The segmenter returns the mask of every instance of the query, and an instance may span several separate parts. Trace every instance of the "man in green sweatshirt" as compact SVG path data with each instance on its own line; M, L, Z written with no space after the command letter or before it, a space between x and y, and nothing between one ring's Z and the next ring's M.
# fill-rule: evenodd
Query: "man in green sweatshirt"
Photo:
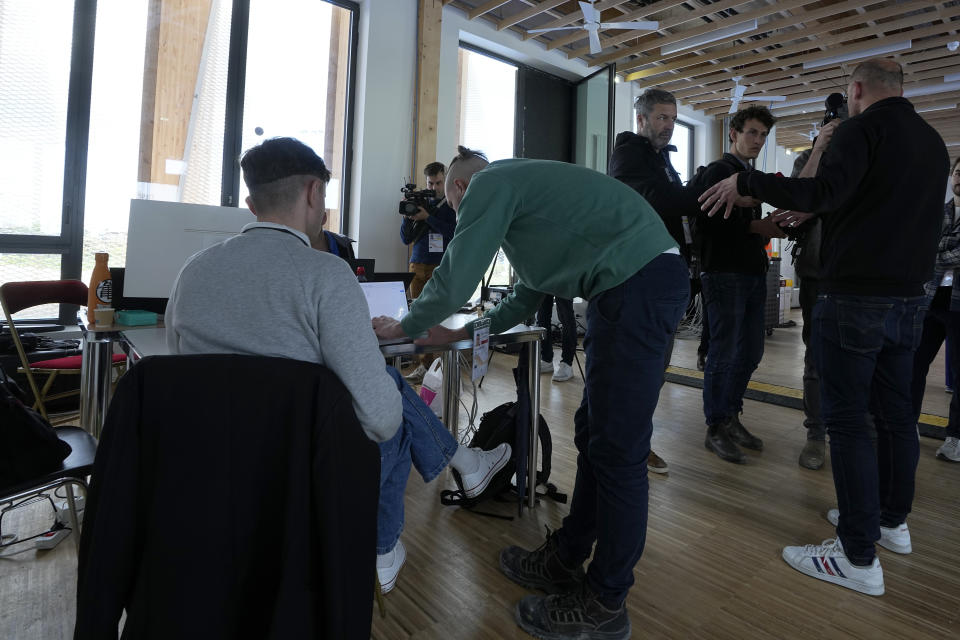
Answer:
M486 314L491 320L491 333L501 332L534 315L544 294L588 299L586 350L586 381L583 400L574 420L578 467L570 513L542 547L532 552L512 546L501 551L500 567L513 581L554 595L527 597L517 605L517 623L533 635L555 638L630 638L630 623L624 602L645 542L648 499L647 465L653 416L659 395L666 349L688 301L688 274L676 244L651 206L629 186L595 171L567 163L536 160L504 160L488 164L484 155L462 147L448 169L445 192L458 217L457 229L437 270L402 322L377 317L373 324L380 337L422 336L417 342L432 344L467 338L473 326L453 331L438 325L469 298L500 246L519 277L512 294ZM586 575L581 567L597 543Z

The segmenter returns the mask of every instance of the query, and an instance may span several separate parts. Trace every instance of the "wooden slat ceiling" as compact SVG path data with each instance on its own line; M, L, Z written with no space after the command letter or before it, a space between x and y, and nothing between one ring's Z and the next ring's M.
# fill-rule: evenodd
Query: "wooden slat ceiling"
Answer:
M899 51L883 54L903 64L905 92L920 92L910 98L926 119L940 131L953 157L960 153L960 77L947 82L945 76L960 74L960 49L951 52L947 45L960 40L960 0L939 2L915 0L687 0L595 0L605 22L655 20L660 23L659 31L604 30L600 36L603 51L591 55L585 30L530 34L531 29L583 25L583 16L577 2L565 0L443 0L445 4L461 9L470 19L490 22L499 30L514 30L523 40L534 39L546 47L595 67L615 63L618 74L643 88L658 86L674 92L680 102L721 119L727 113L734 76L744 76L742 82L761 105L763 94L787 96L787 103L767 103L780 119L776 142L787 147L809 147L808 133L823 117L823 100L830 92L844 91L853 67L879 47L900 47ZM752 23L756 19L758 27L733 36L674 52L663 52L660 48L698 36L704 39L723 28ZM851 56L850 61L829 62L839 56Z

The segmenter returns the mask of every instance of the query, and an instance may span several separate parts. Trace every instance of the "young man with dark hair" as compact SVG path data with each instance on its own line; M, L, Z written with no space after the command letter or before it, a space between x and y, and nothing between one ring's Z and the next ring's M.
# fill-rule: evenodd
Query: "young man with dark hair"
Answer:
M192 256L181 270L170 297L165 318L168 347L172 353L232 353L281 357L320 363L337 375L351 394L357 416L368 437L379 443L381 454L381 486L378 516L377 571L384 593L393 587L407 554L400 538L404 520L403 497L412 464L428 483L449 464L461 474L468 497L481 493L495 472L509 461L509 444L487 452L460 446L395 369L386 366L370 323L368 306L354 274L343 260L311 248L309 238L316 237L323 221L325 190L331 174L311 148L292 138L273 138L247 151L240 162L250 194L246 202L258 220L245 226L238 235Z
M769 218L763 219L759 201L746 206L737 206L729 219L700 216L698 222L702 239L701 258L703 297L709 323L710 338L704 377L703 398L707 429L705 446L723 460L743 464L747 461L739 446L759 451L763 448L762 440L747 431L738 417L743 409L743 396L750 378L762 358L764 343L764 312L768 258L764 247L771 237L784 237L782 230ZM730 152L706 167L692 182L694 189L700 192L731 175L752 170L749 162L758 156L775 121L768 108L753 106L740 110L730 122Z
M598 172L569 163L515 159L492 162L463 147L447 172L446 195L458 215L457 231L436 273L401 323L386 317L373 320L378 334L385 338L428 334L420 343L445 343L466 338L473 327L455 331L438 325L466 300L501 245L519 277L512 293L488 313L491 332L503 331L531 316L546 294L588 299L584 399L574 418L575 443L578 450L576 484L568 517L538 550L530 551L513 546L500 551L500 570L517 583L558 595L527 597L516 606L518 624L533 635L559 640L592 637L624 640L630 637L630 619L624 602L645 542L648 500L647 462L653 418L662 381L664 354L688 301L688 274L676 244L651 206L630 187ZM593 554L585 576L582 565ZM597 247L603 247L602 259L598 261Z
M948 357L952 363L960 363L960 286L953 286L960 271L960 157L952 164L950 180L953 195L944 205L942 230L936 259L934 275L924 286L929 308L925 316L921 340L914 357L913 378L911 389L914 412L919 417L929 368L945 340L949 350ZM956 391L951 398L945 442L936 452L937 458L950 462L960 462L960 395ZM951 371L952 377L948 382L953 389L960 389L960 366L954 366Z
M926 310L924 283L931 281L944 219L943 198L951 162L942 138L902 96L902 68L890 59L869 59L856 67L847 88L850 118L837 127L815 178L785 178L759 172L741 173L718 183L700 197L707 215L730 214L735 200L748 194L787 210L818 213L823 219L820 295L814 309L812 337L820 381L822 415L830 437L830 454L839 508L827 514L838 535L817 545L785 546L781 556L793 568L812 577L871 595L884 594L883 572L876 554L875 542L894 552L908 553L912 547L906 520L912 506L919 449L916 414L910 395L915 354ZM871 413L876 430L876 443L866 417Z
M444 196L445 166L439 162L431 162L425 166L423 173L426 181L426 188L435 191L436 196L429 211L423 207L419 208L416 214L403 217L400 230L401 239L405 245L413 245L409 261L409 271L415 274L409 286L408 294L411 299L416 299L440 262L456 226L456 214L447 202ZM412 385L421 383L428 367L435 358L435 354L424 354L415 370L407 375L406 378Z

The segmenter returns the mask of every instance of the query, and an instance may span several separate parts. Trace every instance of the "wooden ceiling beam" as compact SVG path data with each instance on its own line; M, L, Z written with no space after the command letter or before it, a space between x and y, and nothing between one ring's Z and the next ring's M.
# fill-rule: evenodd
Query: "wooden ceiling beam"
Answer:
M795 16L767 23L772 31L781 27L795 24L799 17L808 26L803 29L792 30L764 39L709 52L702 56L688 56L663 65L637 72L652 75L702 64L707 56L714 62L740 55L735 61L739 66L770 59L771 53L777 56L824 46L841 41L839 35L815 41L808 40L812 36L850 27L856 28L864 25L863 16L857 15L836 21L813 22L852 10L861 4L863 0L850 0L843 3L820 9L802 16ZM876 19L882 19L896 16L903 13L902 4L876 10ZM921 0L913 0L909 4L918 9L922 9L929 4ZM771 50L759 50L804 39L804 42ZM853 31L842 34L842 38L852 34L857 37Z
M779 0L775 6L771 5L723 19L719 19L695 28L677 32L644 44L617 51L607 55L598 57L594 62L599 65L614 62L630 55L647 56L633 59L618 66L618 71L625 71L666 59L689 54L690 50L666 55L662 53L663 46L688 39L697 36L706 34L729 25L734 25L754 19L759 20L782 11L792 10L816 3L809 0L789 0L784 2ZM761 35L776 27L768 27L768 23L762 23L755 29L734 37L729 40L745 39L755 35ZM777 20L777 26L784 26L795 23L796 19L789 23ZM720 41L704 45L700 48L715 46L725 41ZM661 52L657 55L649 56L649 52L659 48Z
M723 115L729 110L730 101L714 98L706 97L699 100L686 101L685 104L704 112L707 116ZM825 98L827 93L834 91L842 91L843 87L837 87L835 83L829 81L825 81L805 87L793 89L793 94L789 90L783 92L789 100L802 99L808 93L823 93ZM943 75L951 73L960 73L960 57L958 57L955 66L918 72L909 74L910 80L914 82L942 78ZM764 103L763 98L755 99L751 96L746 96L742 103ZM775 102L771 108L775 116L779 107ZM910 89L910 83L904 85L905 89ZM764 94L753 94L761 96Z
M558 28L568 26L575 22L583 20L583 12L578 9L536 28ZM603 0L594 4L595 8L601 11L626 3L628 0ZM542 34L535 34L525 33L522 39L527 40L533 38L540 37Z
M469 11L467 15L469 20L473 20L478 17L496 9L508 3L512 0L491 0L484 3Z
M828 78L842 78L838 85L841 89L846 86L848 70L831 68L824 71L806 72L799 66L785 71L776 70L757 75L744 74L751 86L762 86L764 90L778 90L802 82L813 82ZM955 55L948 52L942 45L957 37L947 35L932 41L931 48L908 52L897 59L904 67L904 73L909 74L916 70L922 70L944 66L941 60ZM717 80L714 84L687 81L685 88L678 88L668 84L658 85L674 93L678 100L685 103L694 97L727 90L733 87L734 83L727 78ZM927 47L929 43L925 42L921 45Z
M878 47L877 38L845 47L821 50L811 53L803 53L815 48L832 45L841 45L852 40L877 35L877 31L866 28L832 35L814 43L807 41L752 55L736 57L715 66L728 67L734 66L743 68L747 73L753 70L748 66L772 59L776 60L767 67L772 69L784 64L812 61L848 52L865 51ZM707 58L712 61L723 60L734 54L723 51L713 51L706 55L667 65L650 68L628 75L628 79L635 78L638 73L647 78L680 68L688 69L683 75L692 77L713 71L713 66L705 64ZM932 11L885 23L880 28L882 32L911 28L927 23L960 15L960 8L955 7L945 11ZM812 32L829 31L829 24L825 25L821 24ZM915 31L897 35L904 39L913 38ZM791 32L796 34L795 39L804 38L803 32ZM840 20L846 27L855 25L846 20ZM795 54L802 54L797 58L782 59ZM923 2L913 2L913 6L924 6ZM890 12L887 8L880 11L889 16ZM943 27L930 33L942 33Z
M640 88L656 86L670 90L670 85L675 82L687 81L689 86L693 84L705 85L713 82L728 81L733 74L731 67L740 65L727 64L709 68L694 68L682 77L666 79L662 82L649 82L640 84ZM810 54L793 55L789 58L765 64L760 64L737 70L736 74L746 76L748 84L753 82L752 75L766 72L783 73L782 65L798 65L804 62L814 61L823 57L824 51ZM943 44L950 40L952 36L939 36L951 27L945 24L938 24L930 27L912 30L903 34L904 39L909 38L914 41L914 47L919 47L924 49ZM843 46L828 50L830 55L865 52L876 47L876 39L847 46ZM960 8L954 7L946 13L960 15ZM929 38L928 42L915 42L922 38ZM712 70L721 67L716 71ZM693 81L694 76L697 80Z
M497 22L496 29L500 31L513 26L530 18L548 11L569 1L570 0L545 0L538 4L534 4L528 8L517 13L509 17L505 17Z

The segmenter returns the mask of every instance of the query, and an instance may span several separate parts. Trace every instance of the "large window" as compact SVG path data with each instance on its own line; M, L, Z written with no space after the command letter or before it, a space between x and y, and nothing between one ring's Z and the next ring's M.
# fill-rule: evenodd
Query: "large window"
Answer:
M95 251L108 251L111 267L124 266L129 200L136 198L244 207L245 192L240 177L238 154L268 137L293 135L313 147L327 162L334 177L328 192L328 229L341 230L349 168L350 102L358 5L342 0L52 0L4 0L0 5L0 159L0 281L67 277L89 279Z
M686 183L691 179L693 174L694 154L694 128L690 125L678 120L675 127L671 142L678 150L671 155L671 162L680 176L682 181Z
M490 161L513 158L515 154L515 121L517 66L462 46L459 50L459 78L457 132L458 144L484 152ZM510 264L502 252L498 253L492 264L493 271L489 281L494 284L505 284L510 282ZM475 299L479 291L479 286L473 297Z
M457 142L469 148L483 151L491 161L514 157L516 92L517 66L475 51L461 47L459 51L459 116L457 122Z

